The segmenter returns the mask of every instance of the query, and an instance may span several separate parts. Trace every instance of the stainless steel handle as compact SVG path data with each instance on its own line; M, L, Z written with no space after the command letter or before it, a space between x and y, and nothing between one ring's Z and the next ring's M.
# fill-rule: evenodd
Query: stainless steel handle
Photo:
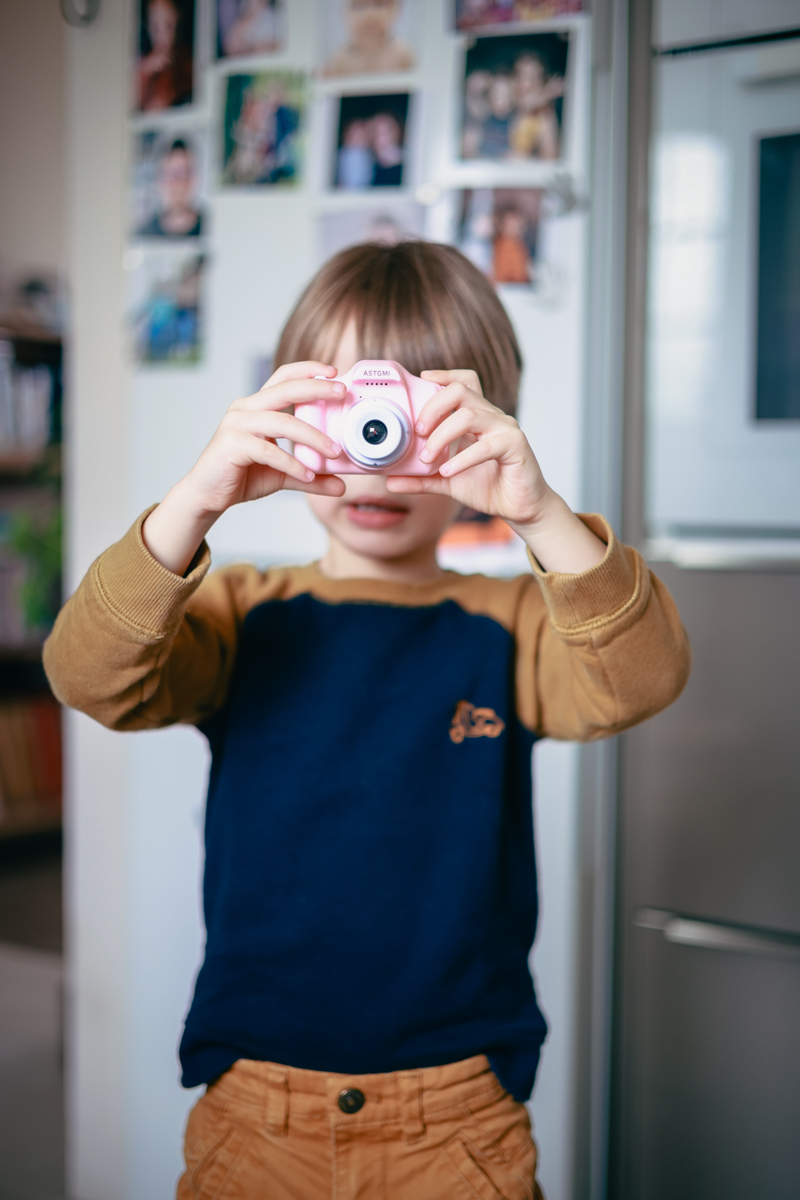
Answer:
M646 908L638 910L633 923L639 927L660 930L667 941L677 944L717 950L776 958L786 961L800 962L800 936L771 930L705 920L662 910Z

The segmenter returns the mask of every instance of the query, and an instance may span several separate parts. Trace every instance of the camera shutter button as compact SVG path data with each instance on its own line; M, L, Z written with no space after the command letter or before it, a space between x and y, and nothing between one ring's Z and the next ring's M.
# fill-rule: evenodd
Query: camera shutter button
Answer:
M365 1098L364 1094L360 1089L354 1088L348 1088L341 1091L338 1097L338 1105L341 1111L349 1115L357 1113L363 1106L365 1102Z

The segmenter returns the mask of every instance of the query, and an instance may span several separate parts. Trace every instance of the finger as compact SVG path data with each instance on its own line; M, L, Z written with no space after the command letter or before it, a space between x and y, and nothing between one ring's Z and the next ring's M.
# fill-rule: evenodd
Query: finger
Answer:
M312 378L318 375L332 377L337 374L336 367L312 360L302 362L283 364L274 372L260 390L268 388L277 383L292 379Z
M479 392L474 392L461 382L454 382L443 388L427 401L421 411L415 427L417 433L423 436L427 435L449 414L467 403L476 408L480 407L489 409L493 408Z
M388 492L402 494L428 494L451 495L451 489L449 480L436 475L430 476L386 476L386 488Z
M241 452L250 464L269 467L278 473L282 473L301 483L311 483L315 478L315 473L279 446L254 434L242 434Z
M422 462L432 462L452 443L469 433L477 433L482 431L486 424L485 420L481 420L481 415L466 407L458 410L447 417L433 430L419 456Z
M253 412L238 413L238 419L246 430L259 436L272 439L284 438L293 442L310 447L318 451L326 457L337 458L341 452L341 446L330 438L327 434L306 422L288 413L267 411Z
M271 411L283 409L295 404L341 400L346 390L346 385L327 379L307 378L284 380L238 401L232 406L236 409Z
M470 468L500 458L503 448L497 444L499 439L488 437L478 440L459 452L440 467L440 474L448 478L455 476Z
M293 479L286 478L284 486L286 490L298 491L307 493L333 496L338 497L345 493L345 483L339 476L319 474L311 481L304 482Z
M454 369L452 370L442 370L422 371L421 377L446 386L452 382L459 382L479 395L483 395L479 377L473 369Z

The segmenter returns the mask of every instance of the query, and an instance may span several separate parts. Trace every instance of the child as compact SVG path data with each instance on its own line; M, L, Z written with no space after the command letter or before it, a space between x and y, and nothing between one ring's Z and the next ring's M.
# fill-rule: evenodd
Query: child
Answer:
M341 147L338 153L337 184L341 189L356 190L372 186L375 164L375 157L371 145L369 121L361 119L354 119L349 122L344 130Z
M564 79L558 76L547 77L544 64L536 54L524 54L516 60L514 68L514 79L516 114L511 127L509 140L512 156L522 158L536 157L553 160L558 158L560 153L560 129L553 100L564 94Z
M181 1045L184 1085L209 1084L188 1121L180 1200L199 1195L284 1200L377 1196L421 1200L472 1195L533 1196L536 1154L526 1110L545 1030L527 965L537 911L531 808L531 747L540 736L587 740L610 735L658 711L677 697L689 672L687 643L671 598L634 550L621 546L602 517L577 517L546 483L514 415L521 363L512 327L488 280L453 247L406 241L394 247L361 244L339 253L312 280L283 330L275 373L259 394L234 402L190 473L97 560L59 617L44 656L57 696L118 731L194 722L209 739L213 754L206 819L205 915L208 943ZM326 435L289 414L292 404L340 396L334 377L363 358L391 358L443 385L417 420L429 459L453 441L459 449L433 477L314 476L276 443L286 437L331 456L339 451ZM225 509L286 487L305 491L330 540L322 562L301 568L230 567L210 575L205 535ZM436 541L464 505L508 521L530 548L531 573L511 580L459 576L436 565Z

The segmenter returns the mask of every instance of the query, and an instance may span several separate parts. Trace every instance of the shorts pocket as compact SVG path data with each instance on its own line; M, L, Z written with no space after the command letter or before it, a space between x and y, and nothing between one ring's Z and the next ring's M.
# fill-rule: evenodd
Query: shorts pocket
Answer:
M525 1177L525 1164L519 1161L519 1154L511 1162L488 1156L463 1135L458 1135L446 1144L444 1148L462 1183L466 1185L471 1195L482 1200L533 1200L534 1192L533 1175L535 1153L529 1166L530 1182Z
M203 1096L190 1115L185 1138L185 1153L186 1171L181 1182L182 1194L207 1200L223 1200L227 1189L241 1165L251 1139L251 1134L231 1123L224 1112Z

